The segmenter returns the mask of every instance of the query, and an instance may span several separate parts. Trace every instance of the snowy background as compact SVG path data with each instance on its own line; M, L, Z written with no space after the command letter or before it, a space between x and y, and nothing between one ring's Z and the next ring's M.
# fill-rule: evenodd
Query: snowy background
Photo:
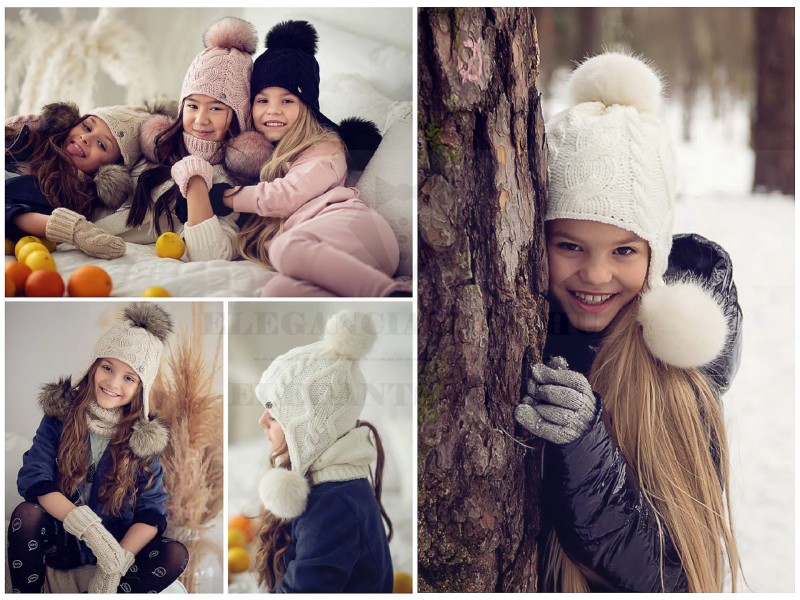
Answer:
M735 280L744 317L743 353L739 372L723 402L730 447L732 481L730 490L734 525L747 587L740 582L739 591L766 592L793 592L795 588L795 398L794 323L795 291L795 202L793 197L751 193L755 159L749 145L750 105L731 101L720 119L713 119L710 101L700 101L696 109L690 143L678 139L681 128L681 107L667 102L662 115L673 136L677 156L678 184L674 233L698 233L721 244L731 255ZM558 77L550 95L544 94L545 119L566 107L562 76Z

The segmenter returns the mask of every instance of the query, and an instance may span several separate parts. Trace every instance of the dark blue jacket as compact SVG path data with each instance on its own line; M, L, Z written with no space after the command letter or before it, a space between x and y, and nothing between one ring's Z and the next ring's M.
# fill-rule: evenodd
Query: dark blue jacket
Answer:
M589 431L577 440L565 445L545 444L542 490L545 526L540 539L545 542L553 527L564 550L572 560L587 567L605 583L590 583L594 591L658 592L685 592L689 586L673 545L666 531L663 573L664 589L661 585L659 538L655 521L630 475L627 463L610 435L601 405L597 418ZM727 390L738 368L741 352L742 315L733 278L730 257L720 246L698 235L675 235L665 279L669 281L690 274L712 291L720 303L730 327L725 350L720 357L702 369L712 385L721 394ZM544 353L545 360L553 356L564 356L571 367L587 376L604 332L590 333L579 332L570 326L564 314L556 313L551 317ZM544 574L544 561L540 565L540 575Z
M153 458L149 464L154 476L152 485L146 489L149 476L140 473L135 506L123 506L118 517L104 514L102 504L98 498L99 489L103 481L111 469L111 459L110 450L108 447L100 459L91 485L88 506L101 517L103 525L117 540L121 540L133 523L144 523L156 527L161 535L166 527L167 511L166 507L167 495L163 487L163 471L158 457ZM27 501L37 503L39 496L60 491L57 484L57 454L63 425L60 419L54 416L44 416L34 437L32 447L23 455L23 465L18 474L17 483L19 493ZM80 541L81 564L93 564L97 561L87 546ZM73 502L78 502L78 495L68 498ZM92 460L87 453L87 461Z
M286 593L391 593L393 589L393 573L387 537L373 489L366 478L349 481L321 483L313 487L309 495L306 511L291 523L291 545L286 553L287 567L278 591Z

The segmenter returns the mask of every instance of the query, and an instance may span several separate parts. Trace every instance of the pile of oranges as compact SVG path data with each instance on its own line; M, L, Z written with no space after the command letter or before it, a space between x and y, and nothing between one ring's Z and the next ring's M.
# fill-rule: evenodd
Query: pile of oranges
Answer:
M9 263L5 270L5 296L52 297L60 297L64 295L65 285L61 276L56 269L56 264L51 253L55 251L55 244L45 239L43 240L34 236L25 236L14 245L6 239L6 255L14 254L17 260ZM105 270L95 265L85 265L75 270L70 276L66 289L70 296L85 297L109 297L113 286L111 278Z
M237 515L230 518L228 524L228 563L229 581L233 574L245 572L250 568L250 553L249 546L255 537L255 525L253 520L243 515Z

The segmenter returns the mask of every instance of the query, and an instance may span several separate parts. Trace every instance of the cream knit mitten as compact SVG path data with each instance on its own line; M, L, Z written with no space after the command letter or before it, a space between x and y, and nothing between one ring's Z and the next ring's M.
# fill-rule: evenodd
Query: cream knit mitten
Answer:
M70 243L86 254L92 257L107 259L119 258L125 254L126 249L125 242L120 238L107 233L86 220L84 216L65 208L56 208L50 216L46 228L46 238L57 243Z
M88 593L116 593L122 576L126 573L135 562L134 554L123 548L124 560L117 570L106 570L98 561L98 566L94 576L90 581L88 589Z
M122 547L106 528L102 524L100 517L88 506L83 505L75 508L67 514L63 522L65 530L85 542L95 555L98 567L95 578L100 577L100 581L96 583L93 581L90 585L100 585L105 575L119 574L117 582L133 563L133 555Z

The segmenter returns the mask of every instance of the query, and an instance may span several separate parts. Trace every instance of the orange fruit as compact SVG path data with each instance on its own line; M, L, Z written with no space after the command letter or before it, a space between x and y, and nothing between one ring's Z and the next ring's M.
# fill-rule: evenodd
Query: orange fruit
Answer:
M238 547L233 547L228 549L228 564L229 572L238 573L246 571L249 567L249 554L244 548Z
M233 528L242 531L246 536L247 542L252 542L255 537L255 527L252 519L250 519L240 514L230 518L228 524L229 529Z
M41 270L47 270L56 271L55 261L46 249L44 250L36 250L27 255L25 262L25 265L29 267L32 271Z
M63 296L65 288L62 277L55 271L43 270L39 270L32 273L27 279L25 285L25 295L29 297L59 297Z
M100 267L95 265L85 265L75 270L70 276L67 287L69 296L86 297L103 297L110 296L112 288L112 280L108 273Z
M405 572L395 572L394 576L393 593L400 593L409 594L413 593L413 583L412 576Z
M37 242L31 242L20 248L17 256L17 260L25 265L27 257L31 254L36 251L43 251L49 254L49 250L41 243Z
M23 295L25 281L32 272L30 268L24 264L17 262L11 262L6 266L5 273L11 277L14 282L16 295Z
M16 290L16 286L13 278L7 271L5 274L5 297L14 297Z
M228 548L236 547L240 547L244 548L247 543L247 538L246 534L242 530L235 528L229 527L228 532Z
M33 242L41 243L41 239L35 236L29 235L30 236L25 236L19 239L16 243L14 249L14 254L18 259L19 252L22 247L27 244Z
M151 286L144 290L141 297L172 297L169 291L162 287L156 286Z

